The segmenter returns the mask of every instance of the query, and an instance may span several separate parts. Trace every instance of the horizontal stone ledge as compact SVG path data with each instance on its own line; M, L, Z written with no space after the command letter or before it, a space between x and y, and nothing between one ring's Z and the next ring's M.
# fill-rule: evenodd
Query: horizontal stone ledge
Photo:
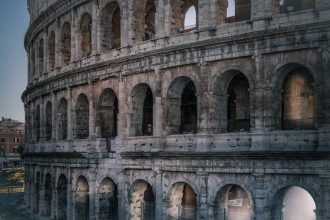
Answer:
M84 154L77 152L41 152L39 153L23 153L22 156L24 158L48 158L65 159L88 159Z

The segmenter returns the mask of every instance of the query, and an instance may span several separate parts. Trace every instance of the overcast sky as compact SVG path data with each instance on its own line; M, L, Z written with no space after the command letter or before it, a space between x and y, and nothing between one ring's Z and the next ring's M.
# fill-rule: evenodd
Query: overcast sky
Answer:
M27 56L23 46L24 36L28 26L29 18L26 5L26 0L0 0L0 13L1 17L0 22L0 28L1 32L0 37L0 108L0 117L10 117L19 120L24 121L24 108L20 97L26 86L27 82Z

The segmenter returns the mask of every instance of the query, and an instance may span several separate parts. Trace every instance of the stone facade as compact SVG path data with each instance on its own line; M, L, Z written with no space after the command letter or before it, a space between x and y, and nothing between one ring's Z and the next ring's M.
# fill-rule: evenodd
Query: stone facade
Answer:
M284 201L292 186L304 189L314 199L316 220L330 220L330 4L328 0L283 0L119 0L28 0L31 22L25 38L25 47L29 58L28 85L22 96L25 105L27 142L24 149L26 179L25 186L25 202L36 218L43 217L51 219L158 219L193 219L270 220L285 219ZM196 10L196 26L184 27L185 13L192 7ZM234 16L227 16L227 7L234 7Z

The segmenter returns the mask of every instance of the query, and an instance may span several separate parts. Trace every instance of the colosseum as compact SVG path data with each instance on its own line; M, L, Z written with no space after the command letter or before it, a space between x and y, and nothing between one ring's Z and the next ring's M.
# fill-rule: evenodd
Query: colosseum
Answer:
M330 0L27 0L30 22L24 42L28 57L28 85L22 96L26 112L25 183L25 206L34 214L34 219L121 220L330 220Z

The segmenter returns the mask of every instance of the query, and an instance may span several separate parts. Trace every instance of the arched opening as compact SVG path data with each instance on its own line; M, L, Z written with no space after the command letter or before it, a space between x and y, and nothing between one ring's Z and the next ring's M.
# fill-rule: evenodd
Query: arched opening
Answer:
M113 138L117 136L117 125L118 105L118 101L117 97L115 93L112 89L105 89L100 96L98 106L98 110L99 114L98 117L100 128L101 134L101 138Z
M153 95L150 87L146 84L139 84L133 88L132 93L132 132L133 136L150 135L154 134L153 133Z
M104 51L115 48L119 48L121 45L121 19L120 8L116 0L112 2L107 4L103 9L101 13L101 45L102 51Z
M37 172L36 176L35 187L35 206L34 213L39 213L40 196L40 185L41 181L40 172Z
M35 55L36 51L35 53L35 48L34 45L31 49L31 64L30 62L31 68L31 73L30 73L32 77L31 80L34 80L34 78L36 75L36 62L35 57L36 59Z
M87 181L85 177L81 176L77 179L76 187L75 204L75 219L78 220L88 220L89 218L89 186Z
M316 220L316 216L315 209L316 211L316 206L315 202L313 198L305 189L295 186L291 186L280 190L276 195L274 199L274 204L272 208L272 220L282 219L285 220Z
M92 48L92 41L91 43L92 35L91 31L92 27L92 19L89 13L84 13L81 19L80 27L81 41L81 45L80 43L81 49L81 56L84 57L88 56L91 54Z
M51 140L52 136L52 106L51 102L47 102L46 106L45 117L46 115L45 120L45 124L46 122L45 129L45 140L47 141Z
M98 192L99 208L98 212L99 211L98 215L100 220L117 220L118 218L118 206L117 189L116 185L113 180L109 178L104 178L106 179L103 179L99 187Z
M227 14L226 19L225 18L226 23L240 22L241 21L250 20L251 14L251 0L228 0Z
M55 63L55 33L53 30L50 34L49 38L48 39L48 62L49 70L50 70L54 69Z
M155 36L155 25L156 7L154 3L154 0L148 0L146 5L145 14L145 29L144 40L149 40L154 38Z
M80 94L78 98L76 103L75 114L75 133L76 131L75 135L77 139L84 139L88 138L89 134L89 103L88 99L85 94Z
M296 68L287 75L284 80L282 90L282 129L286 130L309 129L315 129L315 102L314 85L314 81L312 76L309 71L304 68Z
M252 204L246 191L241 187L237 185L227 185L222 188L217 195L216 202L216 219L225 220L251 220L253 217L253 211Z
M46 175L45 182L45 186L44 203L44 215L46 216L50 216L51 212L51 208L52 194L52 187L51 176L49 173Z
M184 17L184 30L188 31L189 30L196 28L197 22L197 13L196 9L194 5L193 5L185 12Z
M196 195L194 191L190 185L186 183L175 183L171 188L169 194L168 202L167 215L169 219L182 220L193 220L197 219L197 208Z
M68 104L66 99L64 98L62 98L59 103L58 108L57 118L58 130L58 136L59 140L63 140L67 139L67 130L68 124L67 118Z
M298 1L294 0L272 0L273 11L276 13L285 13L297 11L312 9L315 9L315 0L302 0Z
M67 220L67 187L68 182L66 177L63 174L59 176L57 187L57 219L60 220Z
M132 185L130 192L129 203L130 201L130 219L143 220L153 220L155 217L155 203L154 194L152 188L150 184L142 180L136 180Z
M38 62L39 74L41 75L43 73L44 57L44 40L42 39L39 40L38 51Z
M61 54L62 62L65 64L69 63L71 58L71 27L69 23L67 22L65 22L62 27L61 30Z
M167 118L168 124L168 132L171 134L197 133L197 103L196 88L192 80L187 77L179 77L172 82L169 88L168 93L168 114Z
M228 87L227 92L228 96L227 103L227 128L228 132L241 131L250 131L250 100L249 83L246 77L242 73L238 73L231 81Z
M39 142L41 137L40 130L41 117L40 114L40 107L39 105L36 107L35 114L34 126L35 130L35 136L36 142Z

